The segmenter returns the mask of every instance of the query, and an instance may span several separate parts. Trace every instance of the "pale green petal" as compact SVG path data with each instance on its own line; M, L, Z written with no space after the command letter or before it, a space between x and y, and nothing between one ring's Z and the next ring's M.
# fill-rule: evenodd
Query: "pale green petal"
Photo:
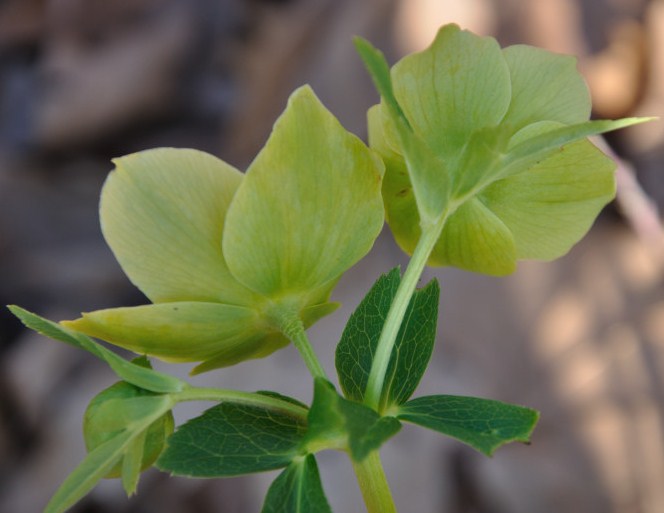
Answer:
M232 347L223 349L211 357L195 367L191 372L192 376L198 374L219 368L229 366L251 358L262 358L289 344L289 340L279 333L270 333L268 335L244 342L243 348L245 352L239 353ZM321 318L330 314L339 307L339 303L334 302L310 306L305 308L301 311L300 316L305 327L309 327Z
M245 305L252 304L253 294L235 280L229 272L224 260L221 248L222 231L227 208L242 179L241 173L221 160L202 152L188 149L161 148L132 154L115 160L116 168L108 177L102 192L100 212L103 233L120 264L132 282L154 302L195 300L214 301Z
M482 201L508 226L514 237L518 258L550 260L565 254L587 231L604 205L612 199L615 193L614 173L615 163L587 141L581 141L566 146L560 151L527 171L497 182L488 187L481 195Z
M444 157L455 155L463 146L471 134L478 129L497 125L506 113L510 102L510 78L509 71L501 50L495 39L480 37L466 31L461 31L457 25L446 25L439 32L432 45L424 51L405 57L392 68L392 77L395 96L416 133L424 139L430 147Z
M336 278L368 252L381 229L384 216L380 192L383 167L381 162L358 138L347 132L322 105L310 88L305 86L295 91L289 100L287 109L278 120L266 145L251 165L229 208L223 237L223 251L231 272L249 288L271 297L300 296Z
M475 197L463 204L449 219L430 257L430 265L448 265L471 271L498 276L509 274L515 270L516 264L516 252L514 240L507 226L492 212Z
M513 133L531 123L543 120L555 121L566 124L577 124L589 119L591 108L591 101L589 91L583 78L576 68L576 57L555 54L545 50L525 45L516 45L504 48L503 53L510 71L512 90L512 100L508 111L502 123L508 125Z
M75 330L141 354L151 355L167 361L180 362L206 360L223 352L229 362L233 363L255 357L255 353L267 354L283 346L283 342L275 347L256 347L255 342L271 332L253 309L218 303L190 302L175 302L102 310L83 314L82 318L72 321L63 321L62 324Z
M289 340L279 333L271 333L264 336L246 340L242 343L241 351L232 346L225 347L205 361L193 368L190 374L195 375L221 368L231 366L246 360L266 357L279 349L288 345Z

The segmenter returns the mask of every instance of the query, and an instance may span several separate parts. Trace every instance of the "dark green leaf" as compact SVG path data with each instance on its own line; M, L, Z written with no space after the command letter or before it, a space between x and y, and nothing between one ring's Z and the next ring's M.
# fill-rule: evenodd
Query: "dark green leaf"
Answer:
M336 350L335 362L341 388L347 398L362 403L378 340L384 324L386 316L395 295L400 282L400 273L399 268L394 268L388 273L381 276L375 283L349 319Z
M300 448L307 426L300 420L285 414L258 407L229 403L223 403L209 409L200 416L182 425L169 439L167 448L156 463L159 468L178 475L197 477L227 477L285 467L301 452Z
M43 335L66 343L75 347L86 350L107 363L116 374L125 381L144 389L158 393L165 393L178 392L184 389L187 385L184 381L172 376L146 368L141 365L129 362L86 336L29 312L12 304L8 309L15 315L29 328L34 330Z
M379 448L384 442L396 434L402 428L400 423L395 417L382 417L370 408L362 404L345 399L338 394L330 383L321 378L317 378L315 382L314 399L309 414L309 428L304 444L307 451L315 452L320 448L327 448L334 447L339 448L348 447L352 458L356 461L361 461L372 451Z
M417 398L401 406L397 418L437 431L457 439L490 456L499 446L513 441L528 442L539 416L537 411L524 407L493 400L471 397L442 395Z
M395 343L395 347L389 363L381 400L381 409L405 402L414 392L428 364L434 346L438 311L439 288L437 282L433 281L425 287L415 292L407 310ZM358 402L362 402L378 341L384 323L400 282L399 268L395 268L387 274L380 277L352 315L349 320L336 351L336 365L342 389L348 398Z
M269 489L263 506L262 513L332 513L331 509L324 494L316 461L313 455L309 454L303 458L296 459L282 472L272 484Z
M381 402L383 409L396 404L401 404L407 401L415 391L427 367L431 357L435 341L438 313L439 295L440 291L438 282L434 279L423 288L415 291L404 317L387 370Z

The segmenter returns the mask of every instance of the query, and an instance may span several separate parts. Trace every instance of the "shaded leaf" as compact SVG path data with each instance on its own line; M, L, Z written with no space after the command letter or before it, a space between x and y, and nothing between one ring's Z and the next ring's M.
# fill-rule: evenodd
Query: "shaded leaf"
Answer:
M477 450L489 456L500 446L513 441L528 442L539 416L537 411L524 407L493 400L471 397L443 395L416 398L401 406L397 417L455 438L471 446Z
M326 448L333 447L342 448L347 446L349 450L354 461L361 461L372 451L379 448L382 444L397 433L401 427L399 421L393 417L381 417L372 409L362 404L345 399L335 392L333 385L320 377L315 379L314 399L308 417L309 428L303 447L308 451L315 452L320 447Z
M295 460L278 476L269 489L261 513L333 513L324 494L321 482L317 464L314 456L310 454Z
M380 277L349 319L336 351L335 361L341 386L345 396L357 402L362 402L377 345L384 323L401 280L399 270L395 268L387 274ZM404 402L412 395L425 371L432 353L435 339L438 310L439 288L437 282L433 281L424 288L416 291L412 297L397 337L387 370L384 387L381 397L381 409Z
M200 416L191 420L179 427L169 439L167 448L157 462L158 468L179 475L193 477L227 477L281 468L289 465L292 460L301 453L300 447L307 427L298 419L285 414L258 407L231 403L223 403L209 409Z

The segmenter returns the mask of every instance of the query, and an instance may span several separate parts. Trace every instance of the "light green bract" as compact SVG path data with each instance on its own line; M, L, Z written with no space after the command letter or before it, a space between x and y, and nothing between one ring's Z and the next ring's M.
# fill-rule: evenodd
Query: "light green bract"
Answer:
M565 254L588 230L601 209L615 194L614 163L585 139L589 136L648 120L632 118L618 121L588 121L591 108L589 93L572 57L559 55L521 44L501 49L494 39L477 36L454 25L443 26L430 48L404 58L389 70L381 54L362 39L356 45L381 94L382 102L369 110L369 144L381 154L386 165L383 190L387 221L401 249L412 255L423 231L443 227L429 258L429 265L447 265L492 275L504 275L513 272L519 259L551 260Z
M286 345L290 324L301 322L306 327L338 307L328 299L340 275L368 252L383 225L384 215L381 193L383 166L381 160L357 138L346 131L306 85L294 92L266 144L245 174L213 156L194 150L164 148L145 151L114 160L116 167L107 180L102 193L100 212L103 234L127 276L155 304L90 312L75 321L62 321L68 327L128 349L174 362L202 361L192 372L201 372L265 356Z

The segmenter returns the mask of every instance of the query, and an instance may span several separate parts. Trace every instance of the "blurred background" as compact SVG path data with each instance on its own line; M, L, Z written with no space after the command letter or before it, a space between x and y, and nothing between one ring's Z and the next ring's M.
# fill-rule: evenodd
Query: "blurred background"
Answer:
M0 5L0 304L16 303L54 320L77 317L80 311L147 302L125 278L101 237L96 203L112 157L156 146L178 146L205 149L244 170L265 140L290 91L307 82L348 129L365 138L365 111L378 98L352 47L351 36L360 34L384 49L390 61L428 45L440 25L451 21L480 34L496 36L502 45L528 43L576 56L593 94L596 118L664 114L664 0L1 0ZM456 442L408 425L384 448L383 457L400 511L411 513L661 513L664 509L664 336L663 239L656 207L664 205L664 123L658 122L608 135L606 143L621 158L618 201L606 209L588 236L565 257L551 264L524 262L512 277L496 279L449 269L428 269L423 279L439 278L442 288L437 348L418 394L445 393L485 396L538 408L543 414L530 446L508 445L489 460ZM23 330L5 309L0 309L0 513L40 512L57 486L85 455L79 424L89 399L115 380L109 369L89 355ZM172 478L153 470L144 473L137 496L127 501L118 482L106 481L71 511L97 513L257 513L274 473L226 480L194 481ZM344 307L312 328L312 340L332 376L334 347L347 317L379 274L407 261L385 231L370 255L344 276L334 296ZM271 388L307 401L312 397L307 370L290 347L266 359L196 377L194 383L251 390ZM364 511L351 468L343 455L322 453L319 461L328 497L336 512ZM180 423L210 405L179 405L175 417ZM185 377L191 366L174 366L171 371Z

